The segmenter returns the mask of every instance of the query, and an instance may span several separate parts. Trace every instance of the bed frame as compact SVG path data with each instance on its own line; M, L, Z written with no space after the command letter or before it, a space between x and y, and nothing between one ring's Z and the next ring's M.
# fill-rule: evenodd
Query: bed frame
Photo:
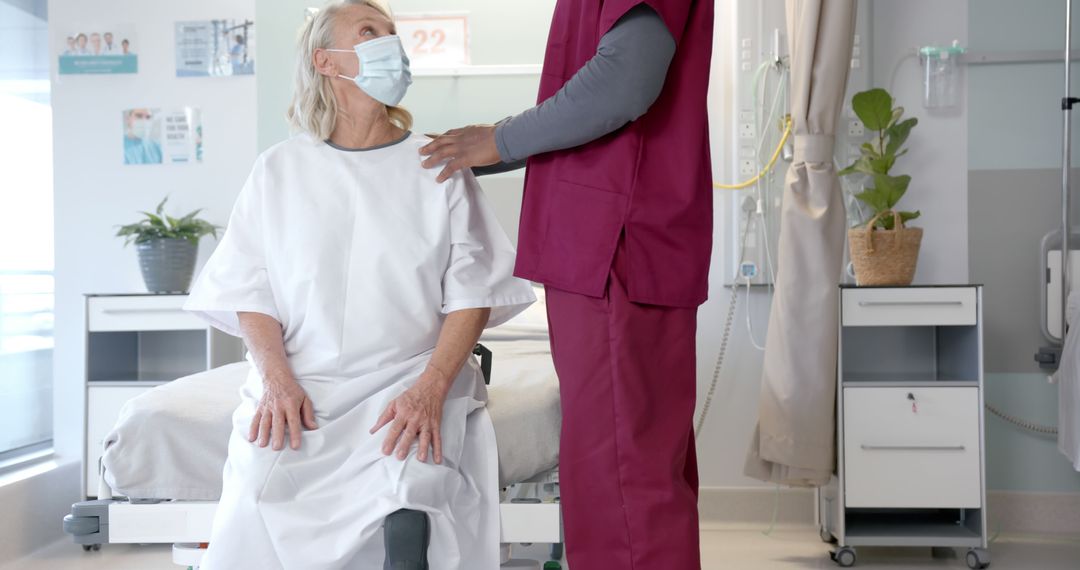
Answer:
M177 564L197 568L210 533L217 502L205 501L131 500L121 499L89 500L75 503L63 522L65 532L72 535L74 542L83 546L84 550L99 550L102 544L173 544L173 559ZM501 506L501 542L505 545L521 543L551 544L551 557L556 560L562 559L562 534L557 471L550 471L528 482L516 484L504 490ZM505 553L503 563L510 562Z
M197 569L211 533L211 526L218 503L214 501L185 501L114 498L81 501L72 505L72 513L64 517L63 528L86 551L99 550L102 544L173 544L173 562ZM551 544L551 559L560 560L563 556L561 513L559 502L558 473L556 468L529 480L512 485L502 491L500 509L501 542L503 546L502 564L514 563L515 568L522 568L521 561L509 560L509 545L523 543ZM473 353L480 357L485 382L490 382L492 353L484 346L478 344ZM102 477L98 496L115 496Z

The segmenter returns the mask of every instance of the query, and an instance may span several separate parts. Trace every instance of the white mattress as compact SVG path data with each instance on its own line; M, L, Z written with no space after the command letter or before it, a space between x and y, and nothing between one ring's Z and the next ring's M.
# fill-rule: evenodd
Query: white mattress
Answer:
M106 436L103 458L104 478L115 494L140 499L211 500L219 499L232 413L239 403L239 389L246 377L250 366L245 361L185 377L155 388L126 403L112 432ZM489 408L498 441L500 481L503 486L529 479L558 465L558 442L561 419L557 380L551 360L542 290L537 290L538 302L513 320L486 332L480 341L493 352L492 382L489 391Z

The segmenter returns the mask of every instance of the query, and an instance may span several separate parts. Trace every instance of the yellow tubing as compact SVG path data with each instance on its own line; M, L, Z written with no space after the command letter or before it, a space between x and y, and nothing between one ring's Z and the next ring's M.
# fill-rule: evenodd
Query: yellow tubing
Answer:
M750 179L740 183L729 185L714 182L712 186L716 189L722 189L737 190L746 188L755 184L774 167L779 157L786 142L791 135L792 123L790 116L785 119L785 127L780 141L770 159L763 169L757 175Z

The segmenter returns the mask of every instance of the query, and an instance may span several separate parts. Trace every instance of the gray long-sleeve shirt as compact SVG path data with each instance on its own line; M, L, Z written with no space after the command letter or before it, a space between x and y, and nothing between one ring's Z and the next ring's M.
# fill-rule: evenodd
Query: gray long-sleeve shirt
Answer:
M494 174L524 167L526 158L533 155L582 145L616 130L643 115L661 94L668 68L676 50L675 40L658 14L646 4L640 4L627 12L601 39L596 53L556 94L534 107L497 124L495 135L501 163L472 169L476 175Z

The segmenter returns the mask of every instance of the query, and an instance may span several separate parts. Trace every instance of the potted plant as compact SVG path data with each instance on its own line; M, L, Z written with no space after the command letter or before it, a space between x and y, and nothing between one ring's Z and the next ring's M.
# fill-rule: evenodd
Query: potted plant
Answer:
M175 218L164 213L164 207L167 201L167 197L156 207L156 213L141 212L145 217L136 223L120 226L116 235L125 238L125 245L134 243L138 252L141 271L146 287L150 292L159 293L176 292L185 293L190 285L194 271L199 241L203 236L212 235L216 237L219 227L196 217L201 210L196 210L180 218Z
M853 109L867 130L875 133L871 140L860 147L860 158L838 173L842 176L859 174L869 177L869 184L854 197L870 208L872 215L866 222L849 229L848 234L850 253L858 285L879 285L902 286L910 285L914 277L923 229L906 227L907 222L919 217L920 211L901 211L895 208L912 181L909 175L894 176L890 173L897 159L908 151L903 146L918 121L915 117L902 120L904 109L894 106L894 99L886 90L878 88L858 93L852 99Z

